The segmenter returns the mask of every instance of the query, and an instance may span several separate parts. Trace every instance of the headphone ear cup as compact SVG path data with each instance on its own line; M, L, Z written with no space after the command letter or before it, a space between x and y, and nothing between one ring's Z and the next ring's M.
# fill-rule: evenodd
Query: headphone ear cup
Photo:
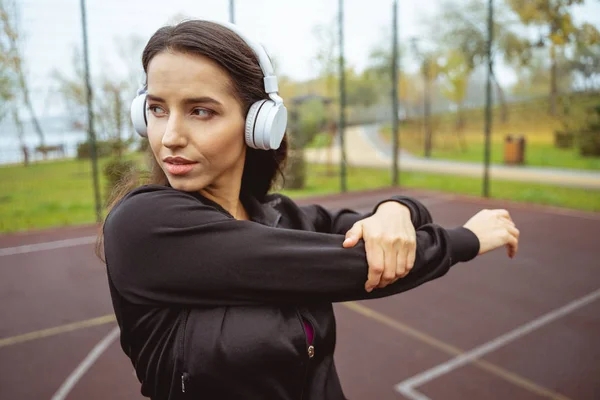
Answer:
M268 139L269 147L274 150L279 148L284 137L287 125L287 111L286 107L282 104L277 104L272 108L268 126L269 135Z
M283 104L275 102L271 100L267 100L258 111L256 118L254 132L254 142L257 148L265 150L274 150L279 148L284 135L287 123L287 110Z
M146 92L135 97L132 102L130 111L131 115L131 119L135 130L139 135L143 137L147 137L147 128L146 105Z
M267 100L261 100L256 102L251 106L249 110L246 118L245 129L245 141L248 146L255 149L260 149L259 144L260 143L256 143L256 129L257 117L261 108L265 104Z

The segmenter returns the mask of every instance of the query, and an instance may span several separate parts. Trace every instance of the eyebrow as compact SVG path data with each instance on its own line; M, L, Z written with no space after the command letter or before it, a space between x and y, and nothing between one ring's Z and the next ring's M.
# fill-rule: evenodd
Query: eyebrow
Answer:
M217 105L221 106L223 104L222 103L213 98L207 96L203 96L201 97L187 98L182 101L185 105L201 103L208 103ZM151 101L161 102L165 103L165 100L159 97L154 95L148 94L147 99Z

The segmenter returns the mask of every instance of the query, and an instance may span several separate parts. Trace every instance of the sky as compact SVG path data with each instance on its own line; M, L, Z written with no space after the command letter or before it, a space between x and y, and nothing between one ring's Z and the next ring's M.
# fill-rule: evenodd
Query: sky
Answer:
M298 80L310 79L317 75L312 59L320 46L312 30L317 25L331 25L337 21L338 0L235 0L235 21L249 36L262 43L276 60L280 73ZM117 51L117 43L122 43L133 34L140 35L146 42L153 33L176 15L227 21L229 17L229 0L86 0L91 74L121 74L123 62ZM35 94L34 106L41 116L50 115L59 108L55 93L56 83L51 76L53 70L66 75L73 75L72 48L82 46L80 0L17 0L20 10L20 29L24 36L24 52L31 89ZM345 0L344 12L346 65L361 69L366 67L370 50L379 43L388 46L386 33L391 32L393 0ZM430 24L425 20L437 11L442 0L399 0L399 42L407 42L409 38L426 34ZM588 5L575 11L578 20L585 19L600 27L600 0L587 0ZM509 84L514 78L510 71L500 67L501 80ZM130 54L131 60L140 60L140 54Z

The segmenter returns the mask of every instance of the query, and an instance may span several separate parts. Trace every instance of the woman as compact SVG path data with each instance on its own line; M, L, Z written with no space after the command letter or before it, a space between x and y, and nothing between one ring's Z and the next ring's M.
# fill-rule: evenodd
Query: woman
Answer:
M518 233L506 210L481 211L462 227L447 230L432 223L428 210L415 199L396 197L380 202L370 215L361 215L346 209L333 214L318 206L299 207L286 196L267 194L286 156L287 141L283 136L285 112L274 108L271 128L282 131L267 139L252 135L260 118L252 105L268 98L274 102L264 107L282 107L264 53L224 25L203 21L190 21L157 30L144 49L142 60L148 81L143 101L147 111L141 119L132 116L139 132L148 136L155 171L151 183L118 195L104 225L104 251L113 305L121 331L121 346L134 365L143 395L156 399L212 398L216 399L344 399L333 360L336 333L332 302L377 298L396 294L446 274L451 265L506 245L512 258L516 252Z

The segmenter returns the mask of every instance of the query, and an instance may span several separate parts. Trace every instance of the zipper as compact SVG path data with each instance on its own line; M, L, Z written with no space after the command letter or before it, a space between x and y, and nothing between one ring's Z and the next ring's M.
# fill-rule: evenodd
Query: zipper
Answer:
M181 378L181 387L182 393L184 393L186 392L185 387L185 385L189 377L189 375L187 372L183 372Z
M187 310L184 318L183 327L183 331L182 336L180 342L180 352L182 360L182 371L185 367L185 338L188 319L191 312L191 310ZM186 389L185 385L189 378L189 374L186 372L182 372L181 379L181 389L182 393L186 393Z
M309 343L308 342L308 334L306 330L305 324L305 320L310 324L313 330L313 344L315 341L316 335L314 329L314 325L309 319L305 319L302 315L298 308L297 310L297 314L301 324L302 329L304 333L305 343L305 347L307 354L307 359L304 376L302 382L302 388L300 396L300 400L304 399L304 394L308 372L310 364L310 360L314 357L314 345Z

